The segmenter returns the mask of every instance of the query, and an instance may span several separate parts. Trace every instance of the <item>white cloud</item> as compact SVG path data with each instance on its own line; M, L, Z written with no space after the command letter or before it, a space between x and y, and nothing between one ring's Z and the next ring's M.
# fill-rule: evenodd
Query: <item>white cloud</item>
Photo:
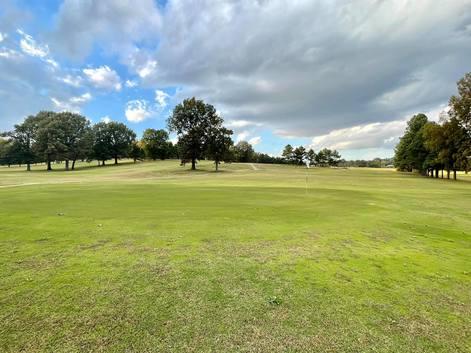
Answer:
M22 56L21 55L20 53L12 49L5 48L1 48L3 49L0 49L0 57L2 57L8 59L18 57Z
M135 81L131 80L126 80L125 85L127 86L125 87L132 88L133 88L137 86L139 84Z
M7 36L7 35L0 32L0 42L2 42Z
M286 131L288 135L302 137L324 134L347 127L397 120L410 111L427 110L448 99L455 89L455 82L469 69L471 9L471 1L428 0L416 1L397 0L385 1L360 0L356 1L294 1L288 7L284 1L202 1L197 4L170 0L165 7L158 49L148 55L158 62L158 71L153 79L147 78L147 84L181 86L181 98L197 96L222 109L228 119L253 121ZM195 10L205 15L194 17Z
M156 90L155 93L155 101L159 104L161 108L165 108L167 105L167 100L170 96L168 94L161 90Z
M131 122L138 123L143 121L149 118L155 114L152 108L146 100L133 100L126 103L125 113L126 119Z
M101 118L100 121L105 123L107 124L111 122L112 120L109 116L105 116Z
M146 63L137 70L138 75L142 78L146 78L147 77L155 74L157 67L157 61L153 60L148 60Z
M34 57L38 57L44 59L49 55L49 49L47 45L41 45L36 42L31 35L27 34L18 28L17 32L23 37L20 41L20 46L23 52L29 55Z
M134 43L153 40L159 32L161 23L161 16L156 0L102 0L98 1L64 0L60 6L57 16L56 26L52 34L54 46L69 56L78 59L84 59L94 46L99 47L108 53L119 54L125 59L134 47Z
M91 84L98 88L108 90L113 90L120 91L122 87L120 78L116 71L112 70L109 66L105 65L95 68L91 68L83 69L83 72L87 77Z
M262 139L260 136L258 136L251 138L248 142L252 145L256 145L260 143L261 143Z
M259 123L245 120L229 120L225 125L230 128L242 128L252 126L260 126L263 124Z
M17 29L17 33L21 36L20 45L21 50L26 54L32 57L36 57L40 59L44 62L50 65L53 69L57 69L60 65L50 56L49 47L46 45L42 45L36 42L32 36L26 33L20 29Z
M59 78L59 80L71 86L76 87L80 87L83 80L81 76L77 75L77 76L66 75L65 77Z
M397 140L397 138L403 134L405 127L407 123L407 119L381 123L374 123L355 126L349 128L333 130L327 134L314 137L310 146L312 148L316 150L326 147L327 148L343 150L346 149L360 149L378 147L387 147L391 148Z
M85 93L79 96L74 96L67 99L60 99L53 97L51 97L51 101L52 101L56 109L63 111L80 112L80 107L92 99L92 97L90 93Z
M236 142L245 141L250 136L250 132L246 131L243 131L239 133L236 137Z

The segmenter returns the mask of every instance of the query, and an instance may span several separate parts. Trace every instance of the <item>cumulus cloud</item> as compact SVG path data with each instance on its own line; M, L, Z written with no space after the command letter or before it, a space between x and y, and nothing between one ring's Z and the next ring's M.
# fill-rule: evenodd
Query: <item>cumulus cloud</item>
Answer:
M155 93L155 99L157 103L158 103L160 107L165 108L167 105L167 101L170 96L168 94L161 90L156 90Z
M6 34L0 32L0 42L1 42L8 36Z
M143 121L153 116L155 113L152 108L148 101L144 100L132 100L127 103L125 109L125 115L127 120L134 123L138 123Z
M60 76L59 80L65 83L74 87L80 87L83 80L81 76L77 75L75 76L69 75L65 75L67 76L61 77Z
M245 141L247 140L250 135L250 132L246 131L241 131L243 132L238 133L236 137L236 142Z
M107 124L111 122L112 120L109 116L105 116L101 118L100 121L105 123Z
M86 76L90 83L95 87L100 89L120 91L122 87L121 80L119 76L116 71L112 70L109 66L105 65L95 68L91 68L83 69L83 72Z
M253 121L286 131L291 136L308 137L351 126L395 120L411 112L427 109L447 101L455 88L455 83L469 67L471 52L471 2L436 0L412 1L397 0L391 1L303 1L291 2L288 7L284 1L202 1L196 5L178 1L169 1L164 14L159 47L153 57L160 64L153 83L182 86L181 98L194 95L205 99L224 111L228 119ZM196 6L205 16L194 16Z
M56 109L62 111L80 112L80 109L82 105L86 103L92 99L92 95L89 93L85 93L79 96L75 96L65 99L60 99L53 97L51 97L51 101L53 102Z
M348 128L331 130L329 133L314 137L309 147L317 150L323 148L327 148L343 150L381 148L386 149L392 149L398 143L399 139L403 134L410 116L401 119L385 122L378 122L353 126ZM430 120L437 121L450 109L445 105L441 105L425 113Z
M132 88L133 88L137 86L139 84L135 81L131 80L126 80L125 85L127 86L125 87Z
M73 0L65 0L61 5L58 13L56 26L52 35L54 46L59 50L70 57L77 59L84 59L95 44L106 51L121 54L130 52L134 47L134 43L154 39L160 27L161 18L156 2L152 0L122 0L118 1L112 0L89 1Z
M248 142L252 145L256 145L260 143L261 143L262 139L260 136L255 136L257 137L252 137Z

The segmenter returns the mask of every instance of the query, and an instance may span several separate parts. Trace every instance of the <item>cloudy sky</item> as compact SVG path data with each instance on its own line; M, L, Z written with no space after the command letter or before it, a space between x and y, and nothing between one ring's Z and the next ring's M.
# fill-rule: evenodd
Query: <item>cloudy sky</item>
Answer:
M44 109L79 111L95 122L111 120L124 121L139 134L147 127L162 128L174 105L187 97L195 96L215 105L235 133L235 140L248 140L260 151L277 155L286 144L336 148L347 158L389 157L404 128L406 119L416 112L424 112L434 119L445 109L450 95L455 93L455 82L471 69L471 0L240 0L67 0L63 1L1 0L0 5L0 130L8 129L28 115Z

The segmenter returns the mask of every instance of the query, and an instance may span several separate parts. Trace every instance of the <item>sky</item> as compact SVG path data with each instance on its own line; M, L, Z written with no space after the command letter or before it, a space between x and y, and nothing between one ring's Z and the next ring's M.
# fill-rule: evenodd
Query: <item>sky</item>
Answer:
M43 0L1 0L0 5L0 130L8 130L27 116L45 110L80 112L94 122L114 120L124 122L139 135L147 128L164 128L174 106L186 98L194 96L214 105L234 134L234 141L247 140L260 152L279 156L285 144L302 145L318 150L323 147L338 149L346 159L391 157L408 119L414 114L424 112L434 121L445 110L450 96L456 92L456 82L471 69L471 0L217 0Z

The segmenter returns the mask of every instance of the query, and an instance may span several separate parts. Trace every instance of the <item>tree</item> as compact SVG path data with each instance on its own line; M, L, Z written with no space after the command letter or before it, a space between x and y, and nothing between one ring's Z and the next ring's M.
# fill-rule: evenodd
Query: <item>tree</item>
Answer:
M304 162L306 151L304 147L302 146L298 146L300 147L295 148L293 152L293 159L294 163L298 165L302 165Z
M148 157L154 160L159 159L163 160L170 157L171 152L171 148L168 141L169 137L168 133L164 130L146 129L144 132L142 140L143 146L145 152Z
M328 160L328 165L331 166L337 166L339 163L341 159L341 157L338 151L336 150L330 151L332 150L328 150L327 158Z
M459 124L463 126L469 136L471 136L471 73L467 73L457 84L458 88L458 96L453 95L450 99L449 105L451 108L449 115L457 119Z
M14 146L11 152L14 150L15 154L15 160L19 163L25 163L27 166L27 171L31 171L31 164L37 161L38 157L34 148L38 134L39 127L42 122L50 116L54 112L41 112L34 116L29 116L20 124L15 125L13 131L3 133L2 135L12 140Z
M396 146L395 157L395 167L402 171L410 171L417 170L421 172L424 172L424 163L427 157L427 151L425 144L423 133L424 126L427 124L428 120L427 116L423 114L417 114L410 119L407 126L404 136L400 140L399 144Z
M471 73L467 73L458 83L458 95L451 97L449 104L451 108L448 114L452 119L456 119L459 126L463 129L464 135L460 139L460 146L457 146L459 151L456 157L461 168L465 170L467 173L471 166Z
M169 130L177 133L179 139L181 158L183 160L187 159L191 160L192 165L191 169L196 170L196 161L202 157L206 149L207 139L212 129L217 129L222 127L223 119L217 113L213 106L193 97L185 100L174 108L172 116L167 121Z
M69 161L72 161L72 170L75 170L75 164L78 159L85 159L90 153L92 145L92 133L89 121L84 117L78 114L69 112L62 112L57 114L55 120L59 125L59 127L63 132L62 136L63 140L62 142L66 149L64 153L65 165L65 169L69 171Z
M294 154L293 147L289 144L285 146L282 153L282 157L286 162L287 163L292 163L294 159Z
M42 117L38 125L36 137L36 142L34 146L34 149L41 158L46 161L48 171L52 171L52 162L66 159L67 153L68 151L66 143L66 131L64 130L64 126L60 117L56 112L42 112Z
M15 145L13 141L11 140L5 139L0 137L0 165L6 165L11 166L11 164L15 163L15 153L14 149Z
M110 159L114 159L114 164L118 164L118 159L128 157L131 151L133 142L135 141L136 137L135 133L131 129L127 128L125 124L116 122L110 122L108 123L102 122L95 125L93 129L94 135L94 142L93 151L95 158L101 161L103 166L106 160Z
M331 151L326 148L324 148L317 153L316 158L316 165L323 167L328 166L329 164L329 160L330 152Z
M142 146L142 142L138 142L134 141L132 144L130 155L134 162L135 164L139 159L139 161L143 160L145 156L145 152L143 147Z
M306 158L309 162L310 165L315 165L316 163L316 155L313 149L309 149L306 154Z
M438 177L438 170L445 168L446 162L446 158L444 158L443 151L445 147L445 140L444 131L442 126L434 122L428 122L424 127L423 133L425 141L424 143L426 148L428 152L425 162L425 167L427 171L427 174L429 174L433 177L435 171L435 177ZM443 178L443 171L442 176Z
M211 129L208 137L207 144L207 156L213 159L215 164L216 171L218 171L218 166L221 161L228 160L228 155L232 146L233 146L233 142L231 138L233 131L223 127L219 128L215 128Z
M235 159L238 162L245 163L252 162L254 159L255 152L251 144L246 141L239 141L233 148Z

